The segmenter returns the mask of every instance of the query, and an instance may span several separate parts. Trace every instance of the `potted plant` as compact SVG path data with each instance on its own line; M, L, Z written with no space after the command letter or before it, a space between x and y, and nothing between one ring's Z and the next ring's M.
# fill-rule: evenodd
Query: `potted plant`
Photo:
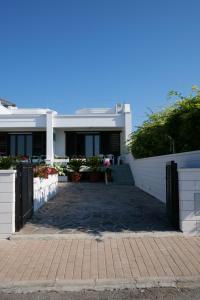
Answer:
M54 165L53 165L56 170L57 170L58 174L58 181L61 182L67 182L68 180L68 176L66 174L66 166L63 165L58 163L54 163Z
M89 167L90 168L89 179L92 182L97 182L101 180L101 168L100 161L99 157L95 156L91 157L87 159L87 164Z
M82 174L80 171L81 166L82 166L86 163L81 159L72 159L67 165L66 169L68 173L69 180L73 182L79 182L81 180Z

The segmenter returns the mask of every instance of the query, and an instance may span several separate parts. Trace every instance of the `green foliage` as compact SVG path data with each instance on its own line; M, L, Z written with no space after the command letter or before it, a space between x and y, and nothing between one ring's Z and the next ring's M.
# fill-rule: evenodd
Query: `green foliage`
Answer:
M10 157L0 157L0 168L1 170L5 170L9 169L13 166L14 162L14 160Z
M79 171L81 167L81 166L85 165L85 161L81 159L72 159L67 165L67 171L72 172L79 172Z
M59 176L65 176L66 174L66 166L63 165L58 163L54 163L53 165L56 170L57 171Z
M93 171L99 171L100 167L100 161L99 157L95 156L91 156L93 157L88 157L87 160L86 165Z
M180 93L171 91L167 94L171 97L178 97L178 100L172 105L158 112L149 114L147 119L140 128L139 126L136 131L132 133L129 144L131 151L135 158L140 158L161 155L177 152L191 151L200 149L200 91L196 86L192 86L192 94L187 97L183 97Z

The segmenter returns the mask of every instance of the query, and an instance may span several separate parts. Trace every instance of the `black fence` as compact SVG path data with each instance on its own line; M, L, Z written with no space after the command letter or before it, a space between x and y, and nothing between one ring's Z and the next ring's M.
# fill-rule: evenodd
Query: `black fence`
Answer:
M171 224L175 229L179 229L179 202L178 183L178 179L177 164L173 161L171 161L166 164L166 206L167 214Z
M25 163L21 163L17 166L16 187L16 192L15 221L15 225L16 231L19 231L23 226L26 222L32 216L33 212L33 165L31 164Z

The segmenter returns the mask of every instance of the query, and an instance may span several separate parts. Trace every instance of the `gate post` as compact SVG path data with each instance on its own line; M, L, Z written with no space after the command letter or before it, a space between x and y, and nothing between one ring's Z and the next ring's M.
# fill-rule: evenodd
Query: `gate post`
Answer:
M0 238L7 238L12 234L15 232L15 183L16 171L14 170L0 170Z
M178 178L177 165L178 164L173 161L171 161L166 164L166 206L167 214L172 226L177 229L179 229L179 202L178 183Z
M19 231L23 226L26 222L32 216L33 212L33 165L28 163L19 163L17 166L16 190L16 207L15 211L16 213L16 217L15 221L16 231Z

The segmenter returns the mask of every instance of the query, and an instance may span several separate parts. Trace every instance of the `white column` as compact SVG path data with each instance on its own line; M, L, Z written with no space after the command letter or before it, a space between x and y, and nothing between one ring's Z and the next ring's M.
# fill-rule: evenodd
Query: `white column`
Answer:
M122 144L123 142L122 149L122 153L124 154L128 152L127 149L128 141L132 132L132 122L131 109L130 104L124 104L123 110L124 116L124 130L122 134Z
M46 161L48 164L52 164L54 159L54 149L53 132L53 122L54 112L52 111L48 111L46 117Z
M4 238L8 238L12 234L15 232L15 181L16 171L14 170L0 170L0 239Z

